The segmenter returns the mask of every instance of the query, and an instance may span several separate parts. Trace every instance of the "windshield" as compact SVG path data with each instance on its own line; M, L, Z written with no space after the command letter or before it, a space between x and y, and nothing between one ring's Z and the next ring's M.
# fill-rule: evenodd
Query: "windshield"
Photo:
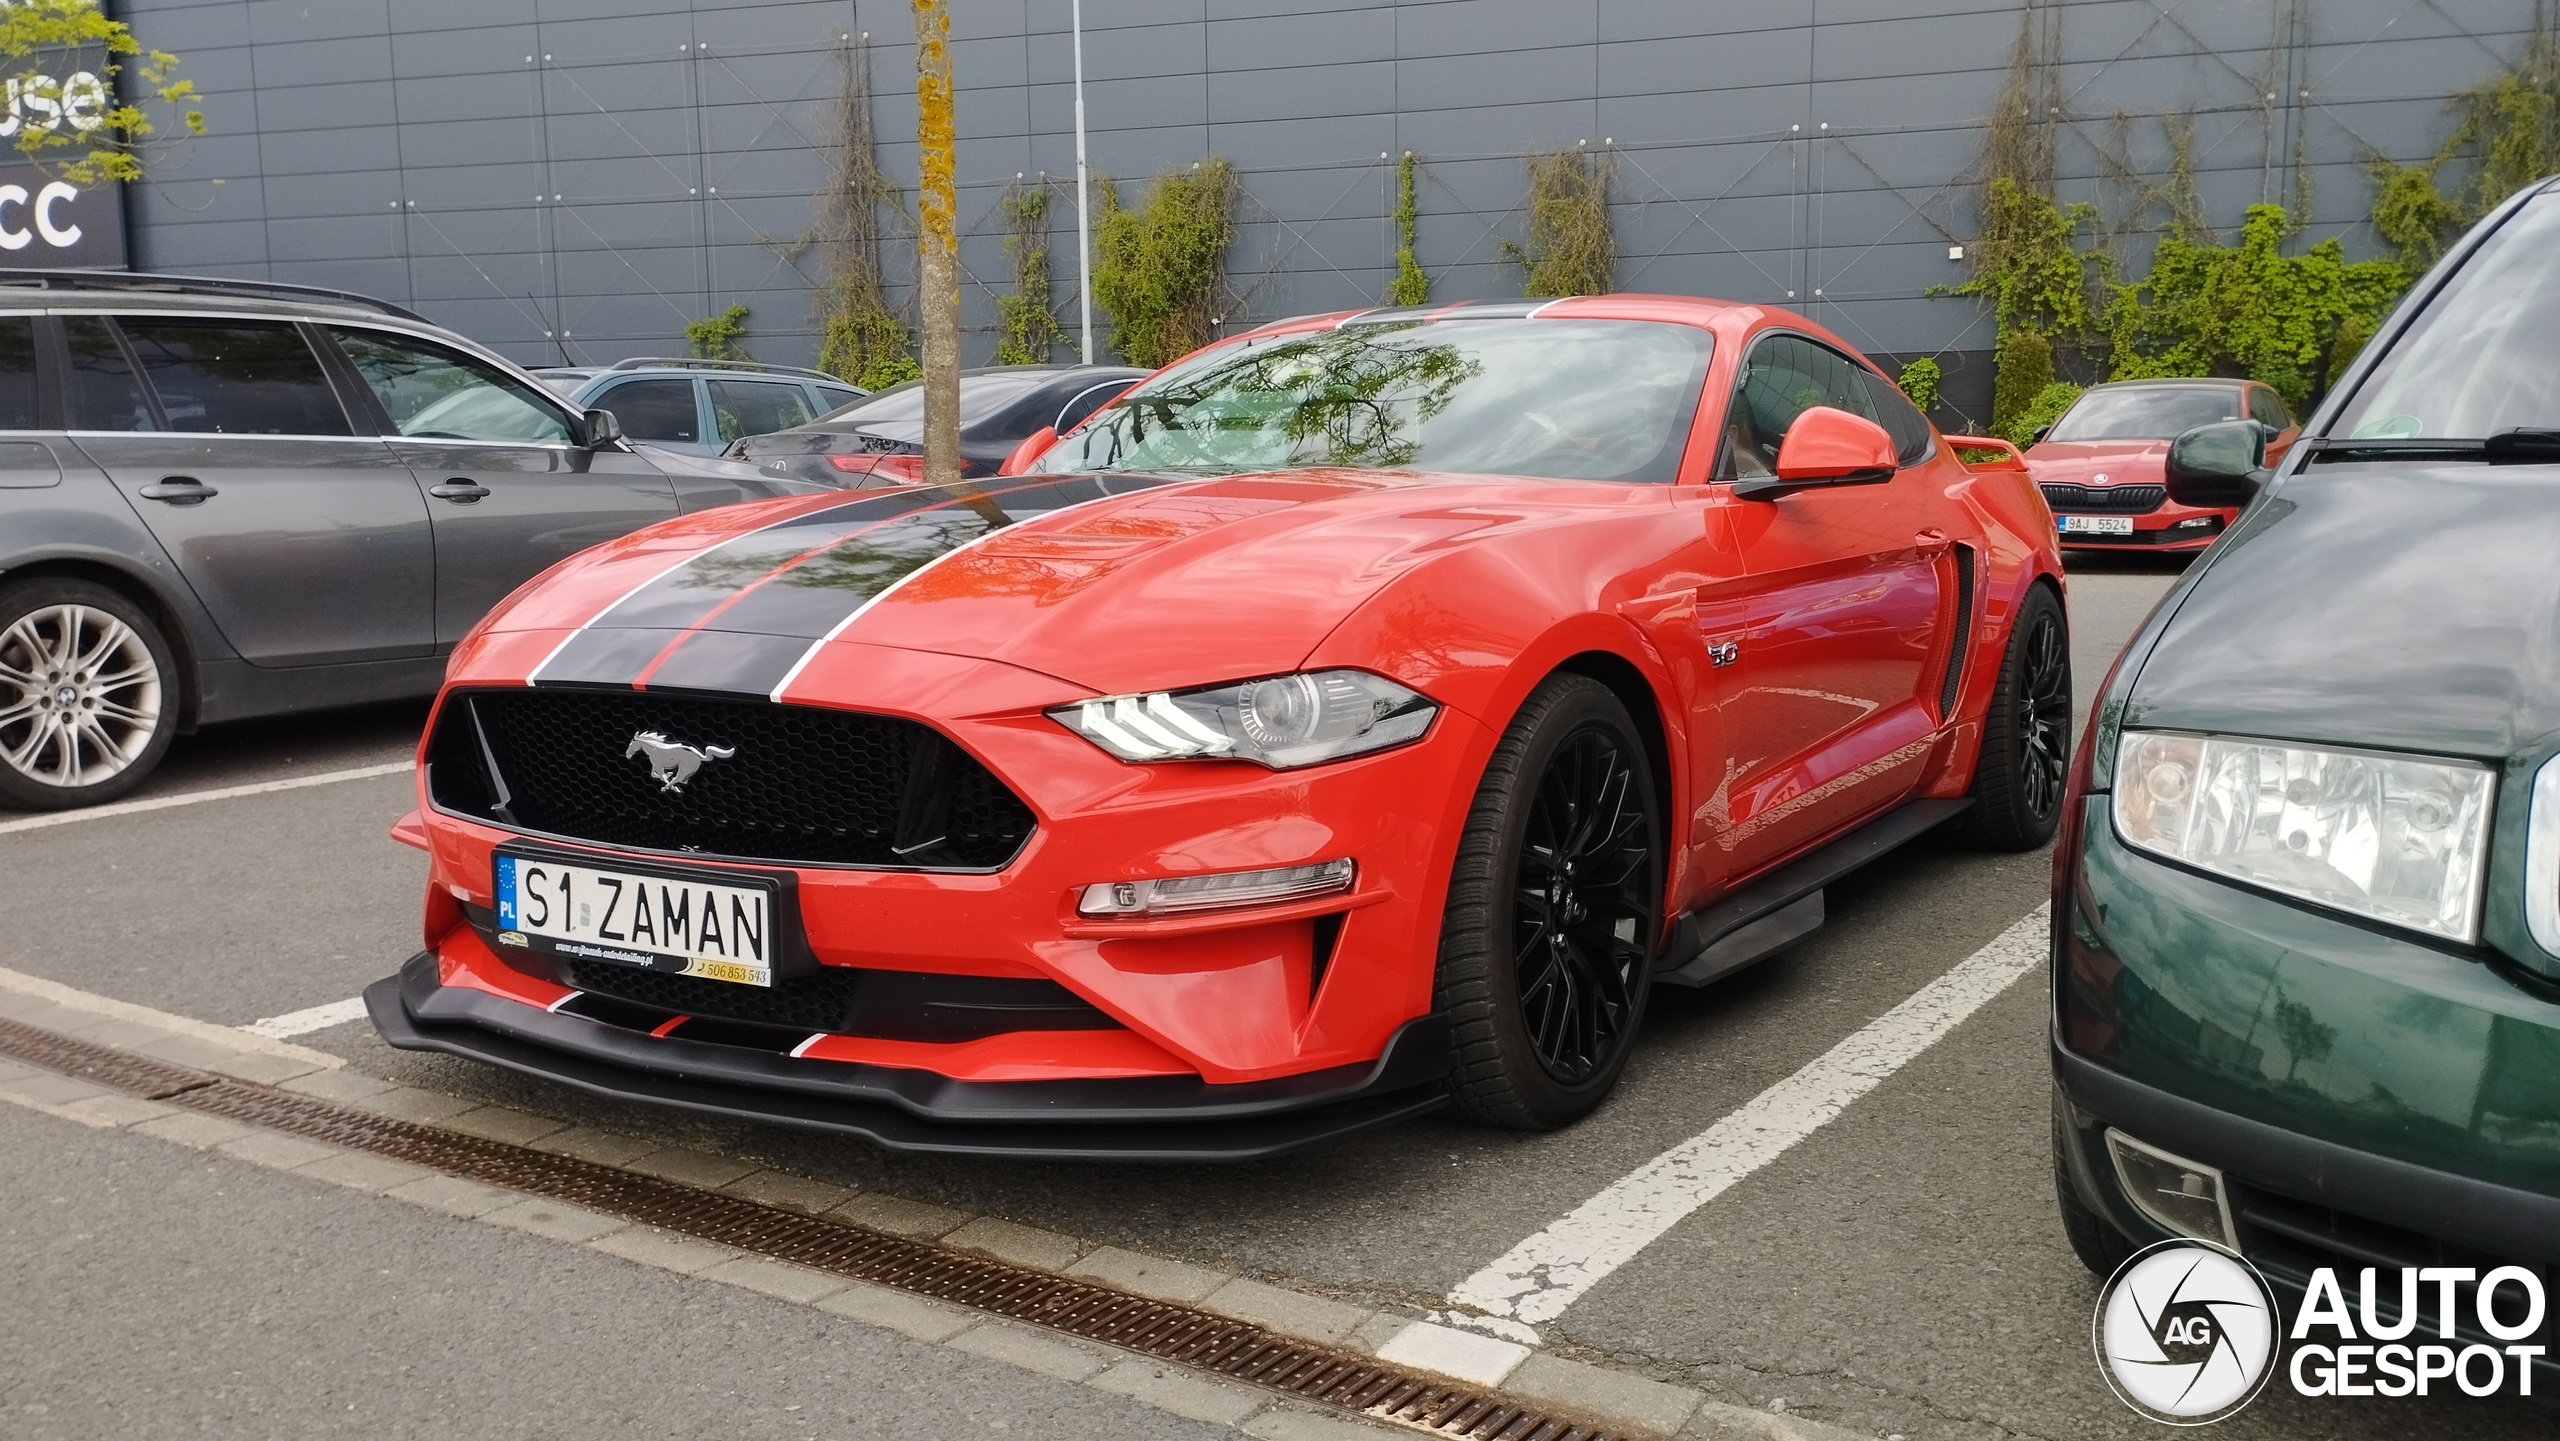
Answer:
M1103 470L1178 470L1226 473L1327 466L1666 483L1675 478L1702 388L1712 337L1694 327L1641 321L1461 320L1366 325L1245 342L1207 352L1133 391L1045 457L1042 468L1063 473Z
M920 379L881 390L822 418L825 428L832 430L858 430L888 438L920 443L923 433L924 395ZM1057 377L1055 371L1041 370L1018 375L988 374L964 376L961 381L959 422L963 429L983 420Z
M2355 394L2329 433L2353 439L2481 439L2510 429L2560 429L2560 194L2533 199L2485 241L2396 342Z
M2056 443L2119 440L2169 440L2197 426L2242 418L2243 394L2237 386L2162 386L2091 389L2069 408L2045 438Z

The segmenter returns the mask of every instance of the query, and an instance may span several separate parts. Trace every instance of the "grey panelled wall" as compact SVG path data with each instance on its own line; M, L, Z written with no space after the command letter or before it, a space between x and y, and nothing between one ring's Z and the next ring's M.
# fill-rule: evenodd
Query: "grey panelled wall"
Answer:
M1987 395L1989 325L1976 303L1927 295L1968 273L1947 251L1973 228L1962 176L2029 9L2057 27L2065 197L2113 202L2107 154L2153 171L2167 164L2160 114L2194 114L2201 192L2218 224L2257 200L2313 195L2313 230L2368 254L2366 156L2429 156L2447 132L2446 97L2495 73L2519 52L2535 0L1449 0L1085 0L1092 159L1128 187L1214 152L1234 161L1248 194L1229 268L1243 301L1232 323L1375 302L1393 273L1391 154L1420 156L1418 255L1439 299L1518 294L1520 273L1500 245L1519 228L1523 152L1587 144L1615 155L1619 287L1794 304L1881 356L1945 355L1954 405ZM805 364L816 352L810 288L822 261L796 247L826 164L839 38L870 32L884 168L914 176L911 9L895 0L111 0L145 44L179 52L203 90L210 129L131 205L137 266L340 285L398 299L532 363L669 352L687 321L745 303L758 357ZM996 291L1009 283L995 201L1017 174L1073 177L1068 0L953 0L971 358L992 352ZM1072 335L1074 270L1071 190L1052 206L1054 295Z

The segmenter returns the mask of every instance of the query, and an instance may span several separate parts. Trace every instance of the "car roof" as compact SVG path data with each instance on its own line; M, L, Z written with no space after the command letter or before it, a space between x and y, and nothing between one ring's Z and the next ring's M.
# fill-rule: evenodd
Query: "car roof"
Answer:
M2190 388L2243 388L2256 384L2264 384L2244 378L2211 376L2207 377L2177 378L2173 377L2100 382L2085 388L2091 392L2102 390Z
M373 319L388 317L419 324L433 324L404 307L357 292L243 278L172 275L144 272L85 272L0 268L0 309L99 309L212 310L296 318L352 316Z

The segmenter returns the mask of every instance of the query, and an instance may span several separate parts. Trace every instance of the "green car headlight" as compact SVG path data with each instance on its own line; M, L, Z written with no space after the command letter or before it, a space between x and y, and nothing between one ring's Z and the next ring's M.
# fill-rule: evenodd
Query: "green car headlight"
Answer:
M2113 823L2125 841L2140 849L2322 906L2467 943L2476 941L2495 776L2490 768L2466 762L2309 747L2264 740L2127 729L2119 740L2113 794Z

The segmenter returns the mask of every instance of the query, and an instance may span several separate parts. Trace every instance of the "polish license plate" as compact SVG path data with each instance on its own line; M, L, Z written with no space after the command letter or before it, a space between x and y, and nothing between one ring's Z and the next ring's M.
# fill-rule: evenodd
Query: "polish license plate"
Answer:
M2076 515L2058 516L2060 534L2089 534L2131 536L2135 529L2133 519L2127 516Z
M500 853L493 862L498 944L564 957L669 972L746 985L772 986L788 918L777 880L726 873L638 870L565 862L553 856Z

